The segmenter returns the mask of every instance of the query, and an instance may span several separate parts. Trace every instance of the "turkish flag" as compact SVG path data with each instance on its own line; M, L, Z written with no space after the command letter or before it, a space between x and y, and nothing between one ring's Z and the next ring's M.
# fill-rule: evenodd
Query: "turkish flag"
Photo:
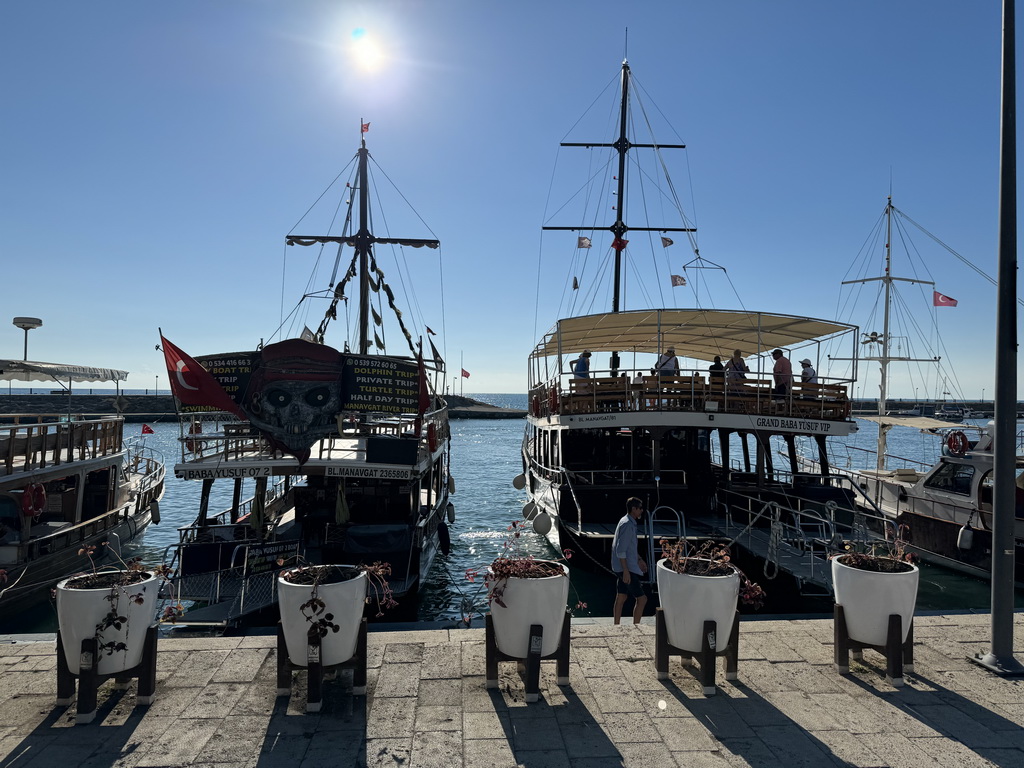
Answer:
M956 307L958 303L955 299L951 298L933 290L933 305L937 307L943 306Z
M232 413L244 420L249 420L241 409L227 394L216 380L208 373L204 367L161 335L161 339L172 393L182 404L208 406Z
M464 369L462 369L461 374L463 378L470 378L470 373Z
M154 430L147 424L143 424L141 432L142 435L154 434Z

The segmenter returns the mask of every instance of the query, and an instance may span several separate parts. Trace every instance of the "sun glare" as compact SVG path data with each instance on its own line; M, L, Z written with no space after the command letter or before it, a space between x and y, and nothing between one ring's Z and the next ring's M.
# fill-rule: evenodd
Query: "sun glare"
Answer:
M358 28L352 31L351 42L351 55L354 64L365 71L376 71L383 67L387 58L383 49L377 41L363 28Z

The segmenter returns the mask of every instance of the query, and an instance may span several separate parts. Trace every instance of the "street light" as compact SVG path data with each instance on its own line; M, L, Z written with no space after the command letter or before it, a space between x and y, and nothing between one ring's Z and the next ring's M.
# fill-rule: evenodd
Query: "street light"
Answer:
M24 346L24 355L23 360L27 362L28 332L31 330L42 326L42 320L38 318L28 317L15 317L13 320L13 325L20 328L25 331Z

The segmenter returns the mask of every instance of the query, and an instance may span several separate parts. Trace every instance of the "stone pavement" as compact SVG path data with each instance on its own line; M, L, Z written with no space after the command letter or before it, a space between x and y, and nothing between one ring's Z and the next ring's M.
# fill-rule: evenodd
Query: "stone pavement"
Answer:
M370 632L368 696L352 697L350 672L325 685L324 709L320 714L304 715L304 674L297 674L292 699L276 697L275 637L264 634L225 638L170 637L160 640L157 696L152 706L135 706L135 686L116 692L109 683L101 689L98 717L89 725L74 725L74 707L55 707L55 646L52 640L0 644L0 766L20 768L190 766L311 768L315 766L605 768L616 766L689 767L850 765L919 768L926 766L1024 768L1024 680L1000 679L966 659L988 649L988 615L920 616L915 620L915 671L900 690L885 684L884 659L868 650L845 677L833 672L831 619L746 620L741 623L739 681L724 683L719 665L719 694L706 698L694 673L673 657L670 680L657 681L653 665L654 623L614 627L605 619L573 622L570 685L557 687L553 660L543 663L541 700L527 705L515 664L503 663L499 689L485 689L483 629ZM1015 623L1018 658L1024 654L1024 613Z

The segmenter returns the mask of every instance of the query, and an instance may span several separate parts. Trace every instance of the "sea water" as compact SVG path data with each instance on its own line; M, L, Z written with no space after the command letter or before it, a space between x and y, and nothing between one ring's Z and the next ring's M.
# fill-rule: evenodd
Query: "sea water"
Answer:
M455 523L450 526L452 545L449 556L438 555L419 600L416 617L421 621L456 620L486 612L487 602L482 579L468 579L466 570L483 572L493 559L504 551L512 521L521 521L526 493L513 488L512 479L522 471L521 446L524 424L522 419L452 419L452 474L455 480ZM149 422L154 434L142 436L142 424L125 424L125 437L139 440L162 456L167 466L166 492L160 504L162 523L148 527L141 538L123 546L125 557L139 555L147 565L168 562L178 539L178 527L192 524L198 513L201 482L175 479L172 466L182 460L177 421L171 420ZM990 592L989 583L925 565L922 569L918 610L988 609ZM576 616L610 616L614 593L613 576L576 567L570 560L571 582L570 602ZM932 463L942 448L937 437L905 429L906 434L889 434L889 453ZM56 624L52 606L45 606L27 616L23 627L4 628L9 632L54 631ZM522 552L542 559L557 556L544 538L526 527L518 542ZM837 457L845 451L844 445L873 447L875 424L858 420L861 431L848 441L837 443L833 450ZM526 410L527 396L511 394L473 394L476 399L503 407ZM209 512L217 513L231 504L232 483L214 483ZM786 604L786 612L821 612L822 601ZM1024 609L1024 596L1017 595L1017 606ZM750 573L753 580L760 581L760 574Z

